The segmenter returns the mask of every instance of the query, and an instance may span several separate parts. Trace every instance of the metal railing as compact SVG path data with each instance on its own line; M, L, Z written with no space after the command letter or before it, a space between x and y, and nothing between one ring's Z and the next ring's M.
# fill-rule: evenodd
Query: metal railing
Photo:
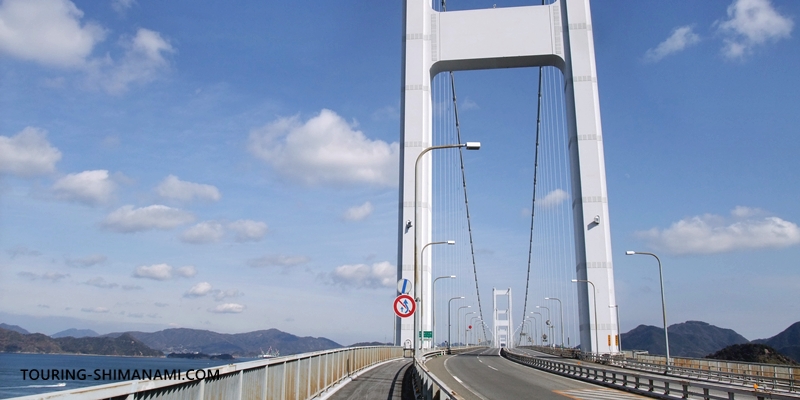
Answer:
M746 383L771 383L780 389L790 391L797 391L800 377L800 367L769 364L736 362L720 360L671 357L670 369L673 374L702 375L704 378L723 381L740 380ZM637 355L632 359L625 360L626 367L646 369L664 369L666 361L664 356L642 355Z
M204 369L205 379L195 380L185 372L177 379L153 380L134 380L15 398L19 400L46 399L146 399L150 400L161 399L169 400L188 399L250 399L277 400L281 399L304 400L314 398L355 372L380 362L403 357L402 347L375 346L337 349L264 360L258 360Z
M749 390L741 388L728 387L701 381L684 380L667 376L642 375L633 372L614 370L594 364L569 363L536 357L505 349L500 352L505 357L516 362L553 373L609 387L658 398L671 399L671 398L717 400L750 399L800 399L796 394L777 393L755 387Z
M800 367L706 359L671 357L671 364L667 372L666 360L665 356L635 354L633 358L624 358L618 355L603 355L594 357L584 354L575 349L563 349L543 347L531 347L535 350L562 357L586 360L631 369L694 379L698 379L748 387L753 387L754 384L767 390L797 393L800 387Z
M448 352L446 348L444 349L439 349L426 352L419 357L414 364L413 369L414 391L417 399L423 400L462 400L462 397L459 396L443 382L429 371L425 365L428 360L432 358L444 355ZM458 348L452 347L451 352L455 354L473 349L475 347L464 347Z

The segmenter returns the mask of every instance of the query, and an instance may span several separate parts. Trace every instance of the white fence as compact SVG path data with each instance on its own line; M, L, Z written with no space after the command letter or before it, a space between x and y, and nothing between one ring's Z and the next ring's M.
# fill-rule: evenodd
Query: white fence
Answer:
M263 360L259 360L203 369L204 379L197 379L184 373L177 379L161 379L133 380L50 393L14 398L18 400L48 399L93 399L204 400L216 399L303 400L314 398L352 373L380 362L403 357L402 347L375 346L338 349Z

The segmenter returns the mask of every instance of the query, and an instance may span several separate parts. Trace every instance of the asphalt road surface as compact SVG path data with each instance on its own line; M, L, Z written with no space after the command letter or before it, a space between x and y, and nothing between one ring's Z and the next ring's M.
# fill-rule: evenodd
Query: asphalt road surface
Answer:
M551 400L577 399L586 400L623 400L648 399L645 397L555 375L516 363L501 357L497 348L484 348L458 355L438 357L427 362L428 369L459 395L467 400L524 399Z
M403 377L406 369L411 363L411 359L404 358L389 362L374 368L358 376L352 381L346 384L329 398L329 400L348 400L346 399L380 400L384 399L391 400L400 400L402 395L402 389Z

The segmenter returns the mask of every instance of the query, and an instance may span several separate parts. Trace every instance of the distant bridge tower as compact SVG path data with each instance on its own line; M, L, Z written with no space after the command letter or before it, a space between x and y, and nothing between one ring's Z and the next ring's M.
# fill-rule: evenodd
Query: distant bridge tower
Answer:
M432 0L406 0L403 42L404 61L402 78L399 235L397 272L398 278L414 279L414 229L418 229L419 247L431 241L431 154L425 155L421 160L419 178L419 200L415 199L415 160L423 150L431 145L432 120L431 81L437 73L447 71L546 66L558 67L565 76L565 92L570 156L577 279L592 281L598 290L595 297L587 283L578 283L578 300L582 351L609 353L612 348L605 339L619 333L609 305L616 304L613 275L604 156L589 0L559 0L549 5L443 12L435 12L430 5ZM421 260L421 330L431 330L431 290L430 251ZM413 340L413 318L396 320L396 345ZM419 220L414 220L414 205L418 201ZM590 301L596 301L597 316L595 321Z
M493 287L493 308L494 312L493 321L493 336L494 338L493 347L514 347L512 335L510 328L512 325L512 302L511 289L503 290L498 290ZM503 310L498 308L498 296L507 296L507 309Z

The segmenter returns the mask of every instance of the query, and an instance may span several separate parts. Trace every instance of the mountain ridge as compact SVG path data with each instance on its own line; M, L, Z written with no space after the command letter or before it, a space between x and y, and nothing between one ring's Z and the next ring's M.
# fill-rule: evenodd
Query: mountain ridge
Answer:
M234 334L224 334L211 331L186 328L172 328L150 333L134 331L110 333L102 336L115 336L127 333L151 347L166 353L183 353L194 352L212 354L230 354L241 357L256 357L268 348L276 349L283 355L288 355L343 347L342 345L324 337L300 337L274 328Z

